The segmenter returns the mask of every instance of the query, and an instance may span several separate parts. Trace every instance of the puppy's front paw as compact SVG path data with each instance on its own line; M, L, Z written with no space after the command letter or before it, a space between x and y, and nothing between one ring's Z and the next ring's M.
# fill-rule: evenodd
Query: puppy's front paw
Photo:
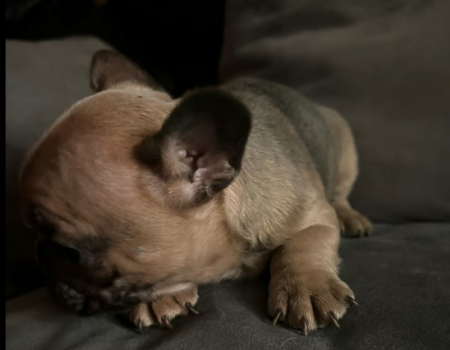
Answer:
M171 321L178 316L182 315L186 315L190 312L197 314L199 313L194 308L198 300L197 288L180 291L175 294L163 296L149 304L141 303L134 307L129 314L130 321L142 331L142 328L155 325L171 329L173 328Z
M351 305L357 305L352 290L336 274L320 271L296 275L285 275L275 276L270 283L269 298L268 303L269 313L274 319L274 325L280 320L294 328L302 329L306 335L310 331L333 322L339 328L338 320L345 314L347 308Z

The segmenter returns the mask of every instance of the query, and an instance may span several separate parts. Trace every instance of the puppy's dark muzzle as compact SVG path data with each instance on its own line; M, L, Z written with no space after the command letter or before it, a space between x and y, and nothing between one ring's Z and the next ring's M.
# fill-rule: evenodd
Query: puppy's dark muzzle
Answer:
M35 254L37 262L41 267L45 274L57 280L62 280L70 282L74 281L77 285L82 284L86 284L95 287L107 286L112 283L112 279L116 277L112 271L106 267L104 261L100 258L96 259L92 253L78 250L74 248L61 245L49 239L38 239L36 243Z
M36 260L41 267L45 274L50 291L56 302L65 309L71 312L84 315L89 315L97 312L106 307L108 300L102 300L101 295L96 296L99 286L96 284L103 279L90 276L94 267L90 264L86 264L86 260L93 261L92 257L85 258L84 253L72 248L66 247L47 239L38 239L36 242L35 252ZM111 282L103 283L109 285Z
M113 268L105 266L103 259L94 257L82 251L60 245L49 240L43 239L36 242L36 259L45 272L50 290L57 303L70 312L85 315L89 315L103 311L125 311L142 301L150 301L155 295L150 284L138 285L116 283L122 276Z
M61 281L56 282L52 281L49 286L52 295L57 303L66 310L70 312L78 314L87 316L99 312L102 308L102 304L101 300L92 297L88 297L87 295L80 292L75 289L67 284Z
M51 281L50 286L50 290L57 303L65 309L70 312L86 316L101 312L125 312L137 304L143 301L147 302L152 300L153 292L146 289L141 289L137 290L135 287L129 286L121 288L113 287L102 289L88 289L85 291L59 280L60 281Z

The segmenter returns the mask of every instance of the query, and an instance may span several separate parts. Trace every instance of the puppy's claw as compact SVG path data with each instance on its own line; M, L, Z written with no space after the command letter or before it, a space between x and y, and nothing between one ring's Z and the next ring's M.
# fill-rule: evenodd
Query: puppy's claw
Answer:
M142 335L142 332L143 324L141 320L138 320L137 323L139 330L139 331Z
M276 325L279 319L282 315L283 314L281 310L277 312L277 314L273 321L273 325Z
M173 327L173 326L167 316L163 316L161 320L162 320L163 325L167 328L171 329L172 331Z
M192 313L198 315L199 313L198 311L194 309L194 308L190 302L187 302L185 305L188 310Z
M339 324L335 315L333 314L335 313L330 312L329 317L330 319L337 328L340 328L340 324Z
M303 331L305 336L308 336L308 327L307 322L305 319L303 326Z
M346 300L350 305L351 306L359 306L359 304L357 303L355 299L350 296L348 296L347 295Z

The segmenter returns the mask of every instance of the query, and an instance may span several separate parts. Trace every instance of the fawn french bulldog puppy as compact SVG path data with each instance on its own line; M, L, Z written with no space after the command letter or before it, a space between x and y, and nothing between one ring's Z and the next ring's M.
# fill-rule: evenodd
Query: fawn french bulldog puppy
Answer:
M357 157L351 132L345 121L334 111L314 104L287 87L254 79L236 80L218 87L196 89L177 101L158 89L157 85L140 69L121 55L110 51L100 51L93 57L90 82L97 93L77 103L66 112L31 150L23 165L20 177L21 210L27 221L39 230L36 246L36 257L49 279L51 291L59 302L73 312L85 314L108 310L126 312L138 327L157 325L172 327L171 319L195 310L198 285L257 275L269 266L270 272L268 311L272 317L306 333L331 322L335 324L355 301L353 292L338 276L340 234L360 236L370 233L370 222L349 206L347 198L357 175Z

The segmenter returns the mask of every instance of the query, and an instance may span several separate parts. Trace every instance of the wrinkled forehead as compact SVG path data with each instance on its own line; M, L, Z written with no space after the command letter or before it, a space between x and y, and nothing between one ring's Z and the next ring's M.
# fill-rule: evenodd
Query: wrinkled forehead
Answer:
M145 96L146 89L136 89L129 91L110 90L95 95L82 101L70 109L49 131L36 145L23 165L20 181L23 192L29 201L42 201L47 198L51 203L70 201L83 202L78 205L92 206L97 201L111 201L111 205L135 195L135 186L138 179L140 166L134 157L133 148L143 137L158 132L163 121L171 109L171 103L152 94Z
M136 87L125 90L119 89L113 89L98 93L79 102L62 115L42 138L33 147L23 165L23 170L29 169L33 165L61 166L69 164L75 167L88 167L102 166L108 161L117 161L124 155L129 158L129 150L144 137L157 133L160 129L163 122L173 107L173 101L165 99L167 95L145 88Z
M124 213L127 208L127 203L139 201L139 196L135 184L139 181L137 173L133 168L134 164L127 165L116 162L102 160L88 165L84 164L76 158L73 162L64 161L60 162L55 162L50 166L41 163L41 171L36 165L36 170L26 174L21 182L21 203L25 216L33 215L33 211L37 208L44 211L44 216L59 218L63 221L74 222L88 222L112 215L118 212Z
M112 89L95 94L80 101L63 114L51 128L48 134L64 136L62 142L67 144L67 140L72 140L94 137L108 136L111 141L114 137L134 136L139 129L142 134L155 133L160 129L162 124L174 106L174 101L167 95L144 87L134 86L126 89L120 88ZM107 137L103 141L109 141Z

